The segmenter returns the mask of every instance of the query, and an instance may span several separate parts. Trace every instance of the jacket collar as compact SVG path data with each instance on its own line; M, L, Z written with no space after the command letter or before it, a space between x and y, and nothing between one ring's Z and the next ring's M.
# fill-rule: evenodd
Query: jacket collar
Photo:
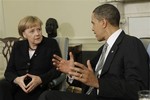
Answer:
M123 30L116 40L109 53L105 61L102 71L101 76L107 72L112 62L112 60L113 60L116 53L118 49L119 44L120 44L123 39L125 35L124 31Z
M29 45L28 40L22 40L25 42L21 45L25 45L21 47L23 48L21 49L23 49L22 52L25 58L29 60L30 60L29 53ZM38 46L34 54L35 55L39 54L39 51L41 47L45 42L46 41L46 37L43 36L43 38L41 42ZM31 59L32 59L32 58L31 57Z

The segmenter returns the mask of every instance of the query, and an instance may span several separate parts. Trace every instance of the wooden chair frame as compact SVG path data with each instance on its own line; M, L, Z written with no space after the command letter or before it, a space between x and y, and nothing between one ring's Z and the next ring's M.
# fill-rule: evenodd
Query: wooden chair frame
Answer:
M8 62L12 48L15 41L19 41L20 39L21 38L13 37L7 37L5 38L0 38L0 40L4 45L2 51L2 53L4 57L5 58L7 63L8 63Z

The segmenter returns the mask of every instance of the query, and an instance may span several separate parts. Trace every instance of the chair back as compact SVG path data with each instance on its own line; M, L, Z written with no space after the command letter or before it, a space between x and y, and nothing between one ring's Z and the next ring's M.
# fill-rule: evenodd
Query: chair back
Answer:
M4 44L2 50L2 54L6 60L7 64L10 56L10 55L14 42L20 40L20 38L14 37L7 37L5 38L0 38L0 41Z
M63 58L67 60L68 54L68 53L69 39L66 37L57 37L55 38L57 41L61 51L62 57Z
M149 59L150 57L150 37L144 37L140 38L140 39L144 45L144 46L147 51L149 55ZM149 79L150 77L150 60L149 62ZM149 90L150 88L150 78L149 80Z
M144 45L144 46L146 49L147 51L148 47L149 43L150 45L150 37L144 37L140 38L140 39Z
M54 90L53 89L61 91L66 91L66 74L62 73L59 77L53 80L51 80L53 81L49 83L49 89L52 90L50 89ZM56 39L60 48L62 56L62 58L67 60L68 54L69 39L70 38L64 37L58 37L54 38Z
M14 42L19 40L22 38L12 37L7 37L5 38L0 38L0 51L1 49L0 54L1 59L0 57L1 60L0 63L1 63L0 70L0 79L4 78L4 71L6 67L6 66L8 63L10 55Z

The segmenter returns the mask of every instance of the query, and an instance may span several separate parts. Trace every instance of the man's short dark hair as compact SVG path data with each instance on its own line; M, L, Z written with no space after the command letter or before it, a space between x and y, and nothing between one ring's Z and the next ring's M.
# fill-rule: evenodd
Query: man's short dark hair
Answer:
M118 10L114 5L108 4L105 4L101 5L96 8L95 8L93 12L95 17L99 20L103 19L103 18L107 20L111 25L115 26L119 26L120 18L120 14Z

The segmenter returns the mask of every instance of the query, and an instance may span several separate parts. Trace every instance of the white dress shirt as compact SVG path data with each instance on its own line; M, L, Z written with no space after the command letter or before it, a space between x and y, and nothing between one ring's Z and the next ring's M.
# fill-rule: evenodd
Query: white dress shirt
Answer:
M106 52L104 61L104 63L106 59L108 55L108 54L110 51L110 50L112 47L114 43L120 34L122 30L123 29L120 29L118 30L111 35L106 42L107 42L108 46ZM100 57L96 65L95 71L96 70L100 62L99 62L101 57L100 55ZM102 70L99 70L99 75L100 75Z

